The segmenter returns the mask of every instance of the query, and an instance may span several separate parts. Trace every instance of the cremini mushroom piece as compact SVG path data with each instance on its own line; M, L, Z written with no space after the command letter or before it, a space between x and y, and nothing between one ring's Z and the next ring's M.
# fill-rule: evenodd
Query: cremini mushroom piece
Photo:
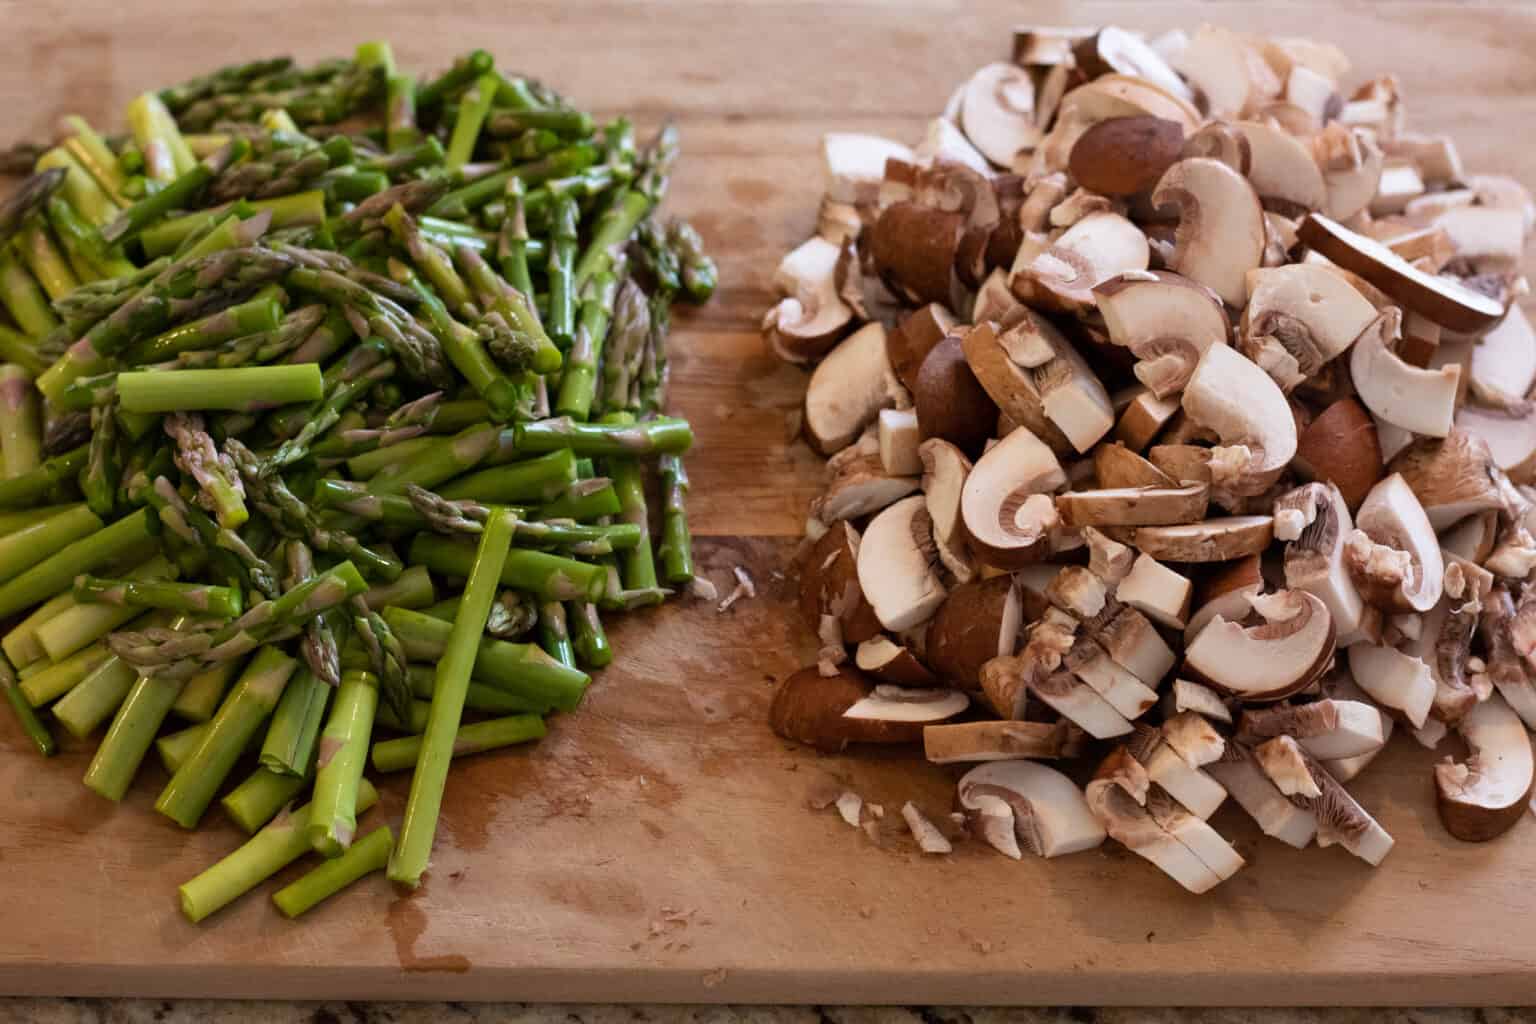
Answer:
M1026 760L1009 760L980 765L963 775L958 786L959 802L977 833L998 851L1016 860L1026 851L1048 859L1098 847L1105 839L1105 832L1089 808L1086 798L1071 779L1054 769Z
M1218 295L1188 278L1165 271L1122 273L1095 286L1098 311L1102 314L1111 341L1130 350L1137 358L1136 377L1158 398L1166 398L1183 390L1206 348L1226 343L1231 325Z
M1050 528L1059 521L1052 493L1066 484L1065 475L1053 452L1028 429L1018 428L986 452L967 476L961 495L961 520L973 550L988 564L1007 569L1044 558Z
M1432 437L1445 437L1453 426L1461 368L1454 363L1436 370L1423 369L1407 363L1396 350L1401 334L1401 311L1393 306L1381 312L1361 333L1350 353L1351 376L1362 402L1377 417L1411 432Z
M1283 591L1248 599L1251 606L1266 622L1249 628L1218 616L1200 632L1186 650L1183 672L1218 691L1249 701L1277 701L1305 689L1325 671L1335 651L1335 635L1332 619L1322 601L1305 591Z
M821 238L812 238L784 257L775 276L775 285L785 296L764 317L763 330L773 349L780 357L790 362L803 363L815 360L834 345L852 319L853 313L840 297L838 277L842 248Z
M931 521L921 495L903 499L878 514L869 524L860 543L857 564L859 584L883 626L892 632L908 629L927 621L943 601L946 591L933 569L934 561Z
M1506 832L1525 814L1531 794L1533 778L1533 758L1530 738L1523 722L1500 696L1496 695L1472 708L1456 726L1468 745L1470 756L1460 764L1448 758L1434 768L1440 818L1451 835L1466 841L1486 841Z
M1151 199L1156 206L1176 206L1180 214L1171 269L1212 289L1226 303L1240 308L1246 300L1246 274L1262 265L1267 228L1259 200L1249 182L1226 164L1207 158L1189 158L1173 165L1160 181Z

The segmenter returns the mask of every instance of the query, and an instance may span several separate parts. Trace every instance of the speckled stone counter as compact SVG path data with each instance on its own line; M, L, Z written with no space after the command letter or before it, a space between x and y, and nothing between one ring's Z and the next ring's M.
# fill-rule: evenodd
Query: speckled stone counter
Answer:
M1536 1024L1536 1009L1218 1009L1090 1008L1006 1009L931 1007L852 1008L840 1007L712 1007L438 1003L315 1003L65 999L0 999L0 1024L827 1024L1269 1024Z

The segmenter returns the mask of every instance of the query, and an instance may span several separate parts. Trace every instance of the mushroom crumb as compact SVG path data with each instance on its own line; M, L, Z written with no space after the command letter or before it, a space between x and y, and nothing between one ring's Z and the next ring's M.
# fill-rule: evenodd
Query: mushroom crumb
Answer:
M1191 892L1206 893L1244 868L1246 856L1209 823L1229 797L1271 838L1296 848L1336 845L1377 866L1394 841L1347 788L1393 740L1436 749L1454 731L1469 753L1424 763L1447 832L1470 842L1495 837L1522 817L1532 789L1536 685L1536 333L1517 302L1530 291L1519 264L1536 226L1536 200L1514 179L1466 173L1451 138L1410 131L1395 78L1350 82L1348 57L1330 43L1206 25L1149 39L1121 28L1016 30L1013 56L975 69L917 144L841 131L824 140L827 186L814 236L785 256L774 279L782 297L763 323L772 350L810 371L800 429L829 469L797 557L800 615L814 639L815 662L778 684L769 724L781 736L831 755L864 745L917 746L933 765L961 765L955 815L932 822L910 801L897 821L840 787L819 796L879 845L906 829L924 853L951 853L953 836L975 837L1008 858L1067 856L1113 840ZM751 594L739 581L720 608Z
M742 566L735 566L733 572L737 581L734 589L717 605L717 611L722 613L728 610L742 598L755 598L757 594L755 582L748 572Z
M704 576L698 575L690 584L690 594L694 599L712 602L718 600L718 591L714 583Z

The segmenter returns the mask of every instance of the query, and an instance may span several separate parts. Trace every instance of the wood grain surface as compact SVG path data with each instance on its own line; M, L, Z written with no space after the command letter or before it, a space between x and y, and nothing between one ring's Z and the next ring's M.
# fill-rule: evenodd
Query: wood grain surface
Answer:
M1298 852L1265 840L1230 806L1214 820L1251 863L1212 895L1194 899L1118 846L1053 862L1011 862L974 843L945 858L922 858L906 839L880 847L804 797L831 776L893 811L909 798L934 816L950 809L953 773L899 756L819 758L776 742L761 723L770 687L811 653L781 573L820 475L819 461L786 437L803 380L766 355L755 332L778 257L810 231L820 187L818 137L828 128L868 129L910 139L970 67L1005 55L1012 21L1119 23L1152 29L1213 19L1264 32L1317 35L1346 47L1362 74L1397 70L1417 129L1454 132L1470 169L1501 169L1536 184L1536 15L1529 9L1477 5L1232 3L639 3L236 0L142 4L0 2L0 135L35 138L67 111L115 125L132 94L230 60L280 51L311 59L387 36L405 66L427 70L467 47L483 46L599 110L680 117L685 149L672 204L695 220L720 262L723 286L713 304L677 324L676 402L697 426L692 506L702 564L722 586L738 564L757 577L760 595L723 615L697 602L632 616L614 633L620 661L536 749L469 759L454 768L429 885L405 899L372 877L295 925L273 912L269 886L196 928L176 912L175 886L240 842L217 814L196 834L182 833L150 809L163 778L150 769L119 808L103 803L78 783L90 752L76 744L47 764L30 755L8 716L0 720L0 992L185 996L670 1001L1256 1004L1506 1003L1536 1000L1536 833L1527 821L1499 841L1474 847L1449 839L1434 815L1429 755L1400 742L1353 787L1398 841L1382 869L1372 870L1339 849ZM398 816L404 785L395 779L369 825Z

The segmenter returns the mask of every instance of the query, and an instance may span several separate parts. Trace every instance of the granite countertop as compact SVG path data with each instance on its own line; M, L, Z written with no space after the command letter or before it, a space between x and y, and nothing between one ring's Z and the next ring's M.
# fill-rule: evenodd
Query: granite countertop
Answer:
M0 1024L453 1024L790 1024L1516 1024L1536 1024L1536 1009L1223 1009L1071 1008L1013 1009L929 1007L866 1008L799 1006L617 1006L496 1003L348 1003L246 1002L81 999L0 999Z

